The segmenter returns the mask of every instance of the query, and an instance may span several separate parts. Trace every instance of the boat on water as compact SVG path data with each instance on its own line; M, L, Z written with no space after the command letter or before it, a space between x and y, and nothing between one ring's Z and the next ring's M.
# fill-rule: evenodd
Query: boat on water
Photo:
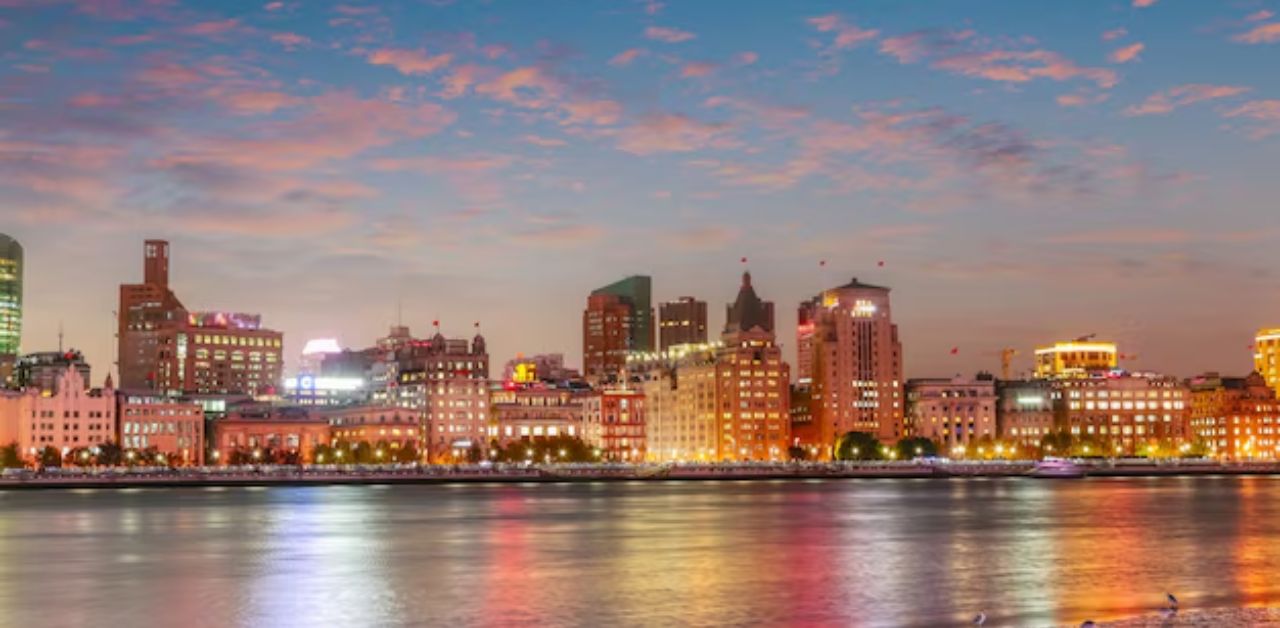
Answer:
M1039 478L1059 479L1082 478L1087 475L1087 468L1070 460L1058 458L1046 458L1028 472L1028 476Z

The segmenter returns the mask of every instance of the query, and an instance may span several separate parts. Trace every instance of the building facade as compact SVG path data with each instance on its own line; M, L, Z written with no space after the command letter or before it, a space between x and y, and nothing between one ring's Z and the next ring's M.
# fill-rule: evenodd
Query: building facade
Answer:
M578 439L584 436L583 419L585 392L541 385L504 385L490 390L489 440L503 449L517 442L527 442L565 436Z
M628 354L632 352L632 334L635 312L634 307L620 296L613 294L592 294L588 299L587 306L583 313L583 375L590 381L597 382L616 381L625 365Z
M1079 377L1088 377L1093 374L1109 372L1118 368L1118 351L1115 343L1094 341L1080 339L1075 341L1059 342L1049 346L1038 347L1035 351L1035 377L1053 379Z
M199 466L204 464L205 443L204 439L205 423L203 405L191 400L161 396L151 391L117 391L117 415L119 419L119 434L116 441L123 449L156 453L164 463L175 466Z
M102 389L91 389L75 368L67 367L60 373L55 392L29 389L20 393L7 393L0 407L0 443L16 443L25 458L34 459L47 447L52 447L63 455L75 449L97 447L116 439L117 423L115 391L109 376Z
M941 453L948 452L958 447L964 448L974 441L985 438L993 440L998 437L996 388L994 378L988 375L980 375L974 378L930 379L913 379L906 382L907 416L908 429L911 436L925 438L939 444Z
M1000 440L1023 447L1039 447L1045 437L1057 431L1055 408L1059 392L1051 380L1003 380L997 383L997 426ZM1051 451L1043 452L1052 456ZM1063 455L1069 452L1057 452Z
M0 356L17 356L20 352L22 330L24 254L22 246L13 238L0 232Z
M20 389L33 389L40 392L56 392L58 383L64 372L69 368L74 369L85 382L91 381L91 368L79 351L73 349L69 351L42 352L28 354L19 358L15 367L14 380L16 387Z
M593 291L591 295L614 295L632 307L632 316L629 321L627 332L627 344L629 350L651 352L656 348L654 329L654 320L652 304L652 281L650 277L641 275L633 275Z
M583 441L597 451L600 459L612 462L639 462L647 459L645 407L645 398L639 390L627 388L596 390L583 398Z
M1190 379L1191 405L1190 431L1200 445L1207 445L1211 455L1238 460L1258 459L1269 460L1280 456L1280 402L1261 374L1255 372L1246 377L1222 377L1216 373L1209 373Z
M1097 377L1064 379L1057 382L1062 426L1077 440L1092 441L1107 449L1098 455L1149 455L1153 447L1166 449L1179 446L1190 441L1189 420L1191 415L1190 390L1185 383L1175 378L1150 374L1124 374Z
M891 316L889 289L862 283L855 279L849 283L829 290L800 305L797 344L799 382L811 385L812 416L825 457L829 456L836 441L846 433L855 431L871 433L884 442L894 443L904 435L903 359L898 329Z
M401 450L410 449L417 454L418 462L422 461L423 456L422 425L417 414L404 408L380 406L353 406L349 407L323 409L317 414L327 420L330 428L330 442L337 444L344 443L350 446L365 442L373 446L376 456L379 451L383 452L381 457L388 460L401 458L395 455Z
M316 446L331 444L331 429L328 419L309 409L272 407L268 405L249 403L228 411L225 417L213 421L209 438L211 450L207 460L212 464L228 464L240 457L250 461L266 461L269 454L292 456L305 463L314 463Z
M1254 351L1255 371L1261 375L1268 386L1280 397L1280 328L1261 329L1255 337Z
M669 302L659 304L659 319L658 323L659 339L659 350L664 351L673 346L683 344L704 344L708 341L707 322L707 303L688 296Z

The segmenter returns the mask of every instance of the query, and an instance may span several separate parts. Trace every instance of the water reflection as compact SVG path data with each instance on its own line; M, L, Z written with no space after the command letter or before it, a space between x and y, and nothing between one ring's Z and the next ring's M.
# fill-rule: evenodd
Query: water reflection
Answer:
M1189 607L1280 603L1280 543L1280 480L1265 478L1168 478L1045 482L1025 480L658 483L520 486L278 488L264 491L159 490L0 494L0 614L5 625L224 625L228 626L581 625L963 625L981 609L997 624L1038 625L1150 613L1171 590Z

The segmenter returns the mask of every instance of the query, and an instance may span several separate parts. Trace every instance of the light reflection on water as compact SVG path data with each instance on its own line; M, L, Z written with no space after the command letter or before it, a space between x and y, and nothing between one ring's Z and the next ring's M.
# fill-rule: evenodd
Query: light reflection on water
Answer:
M1280 603L1280 480L1268 478L1163 478L1084 480L746 482L424 487L325 487L211 491L195 489L0 494L0 614L5 625L208 625L231 626L587 625L594 626L745 625L965 625L976 611L986 610L995 625L1039 625L1151 613L1170 590L1189 608Z

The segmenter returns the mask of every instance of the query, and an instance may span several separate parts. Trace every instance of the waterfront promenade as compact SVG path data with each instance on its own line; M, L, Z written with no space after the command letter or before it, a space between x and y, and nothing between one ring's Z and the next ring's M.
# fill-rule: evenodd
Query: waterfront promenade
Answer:
M486 484L663 481L709 481L863 479L1032 478L1035 461L918 461L906 462L783 463L634 465L598 464L402 465L289 466L275 465L185 468L65 468L42 471L10 470L0 477L0 490L206 486L341 485ZM1088 477L1122 477L1280 475L1280 463L1198 461L1101 460L1077 461Z

